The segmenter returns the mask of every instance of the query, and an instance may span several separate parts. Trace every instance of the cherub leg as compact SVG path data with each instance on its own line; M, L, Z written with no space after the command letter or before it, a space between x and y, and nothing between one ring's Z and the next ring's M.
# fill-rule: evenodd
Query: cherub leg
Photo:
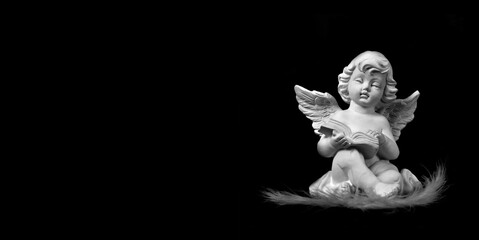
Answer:
M376 195L383 196L389 196L396 193L399 189L400 185L400 182L388 183L381 182L379 178L366 166L363 155L355 149L349 149L345 150L342 150L337 153L333 161L333 166L332 171L342 171L343 175L332 172L333 181L336 181L335 176L340 176L341 178L345 174L352 183L363 190L369 195L376 196Z
M402 169L400 174L399 169L388 161L382 160L377 162L370 167L373 172L378 178L381 181L387 183L400 183L401 187L400 194L407 194L417 189L419 189L423 186L413 173L407 169Z
M378 179L366 165L364 161L364 156L355 149L339 150L333 160L332 172L332 176L333 182L339 182L344 181L349 179L354 185L366 191L368 191L376 185L379 181Z
M397 167L386 160L380 160L370 166L371 171L375 174L380 181L384 183L390 183L390 184L399 182L401 179L401 175Z

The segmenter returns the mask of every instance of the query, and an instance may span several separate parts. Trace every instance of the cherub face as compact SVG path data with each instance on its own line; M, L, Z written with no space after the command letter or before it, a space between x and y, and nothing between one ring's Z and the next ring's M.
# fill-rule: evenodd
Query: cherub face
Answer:
M383 95L384 90L386 83L386 74L380 72L375 69L370 69L365 71L365 73L361 72L356 68L353 72L349 81L348 86L348 90L350 99L360 106L367 107L375 107L380 101Z

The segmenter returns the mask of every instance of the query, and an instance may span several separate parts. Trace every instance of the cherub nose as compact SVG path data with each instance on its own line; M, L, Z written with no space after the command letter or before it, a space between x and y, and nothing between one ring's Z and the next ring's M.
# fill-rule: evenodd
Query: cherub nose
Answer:
M368 83L364 83L362 86L361 92L362 91L369 91L370 89L370 87Z

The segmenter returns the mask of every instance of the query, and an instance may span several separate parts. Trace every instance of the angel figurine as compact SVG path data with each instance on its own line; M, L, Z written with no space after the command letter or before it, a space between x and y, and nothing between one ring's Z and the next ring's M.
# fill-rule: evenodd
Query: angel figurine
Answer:
M367 51L354 58L338 77L339 81L338 91L343 101L350 105L345 111L339 107L335 98L326 92L310 91L300 86L295 85L296 98L299 104L299 108L308 118L312 120L315 133L321 137L317 145L317 149L320 155L327 158L333 158L331 170L310 186L309 190L311 195L316 196L323 194L345 194L358 191L374 197L390 197L400 194L406 194L423 187L412 171L404 168L401 172L389 161L399 158L399 149L396 142L399 138L402 129L413 119L419 95L418 90L405 99L396 99L396 82L393 78L393 71L390 63L383 54L373 51Z
M265 197L271 201L281 205L288 204L300 204L327 207L340 206L354 208L371 209L407 207L430 204L439 198L440 194L445 188L445 170L441 165L431 178L424 177L425 181L421 183L413 173L407 169L400 170L389 161L397 159L399 155L399 149L396 142L405 126L413 120L419 94L418 90L405 99L396 99L397 87L393 75L392 66L382 53L371 51L367 51L354 58L338 77L339 81L338 91L343 101L350 105L344 110L340 108L335 98L327 92L310 91L298 85L294 87L299 108L313 123L314 132L321 137L316 147L320 155L327 158L333 158L331 170L326 173L309 187L309 196L303 196L288 192L271 190L265 191Z

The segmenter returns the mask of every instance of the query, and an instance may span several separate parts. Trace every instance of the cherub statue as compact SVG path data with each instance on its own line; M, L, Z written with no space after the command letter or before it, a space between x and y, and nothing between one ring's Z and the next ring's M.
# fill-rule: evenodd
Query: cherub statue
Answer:
M396 99L396 82L393 78L393 71L390 63L382 53L371 51L367 51L354 58L338 77L339 79L338 91L344 102L348 103L349 107L345 110L340 109L334 97L329 94L315 91L309 91L299 86L295 86L296 97L299 104L299 108L312 122L316 133L321 136L317 146L318 154L328 158L333 157L332 167L330 171L310 186L310 195L318 195L325 193L345 194L354 191L361 191L370 196L390 197L399 194L406 194L423 186L412 172L404 168L401 172L389 161L399 158L399 149L396 143L403 128L413 119L419 95L418 90L406 99Z
M333 158L331 170L325 174L309 187L309 196L301 196L293 193L270 190L265 192L265 196L270 200L279 204L294 204L317 205L325 207L340 206L355 208L393 208L420 205L426 205L437 200L444 187L445 181L444 168L440 166L435 175L421 183L411 171L404 169L400 170L389 161L399 158L399 149L396 143L404 127L413 120L419 94L418 90L405 99L396 99L396 82L393 77L393 71L390 63L383 54L373 51L367 51L354 58L338 77L339 81L338 91L343 101L350 105L347 109L342 110L334 97L326 92L310 91L298 85L294 87L299 108L313 123L314 132L321 137L316 147L320 155L327 158Z

